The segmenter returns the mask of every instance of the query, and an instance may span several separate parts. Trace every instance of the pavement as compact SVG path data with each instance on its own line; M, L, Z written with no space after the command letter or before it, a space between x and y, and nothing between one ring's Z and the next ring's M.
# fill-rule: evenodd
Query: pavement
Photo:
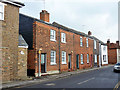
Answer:
M109 65L107 66L97 67L89 69L80 70L69 72L62 72L64 73L52 75L42 76L38 79L31 80L21 81L16 81L8 83L2 84L2 89L7 89L17 87L23 86L23 87L28 85L32 85L39 84L45 82L54 80L62 78L64 78L78 74L91 71L98 70L104 68L110 67L114 65ZM91 79L93 79L92 77Z

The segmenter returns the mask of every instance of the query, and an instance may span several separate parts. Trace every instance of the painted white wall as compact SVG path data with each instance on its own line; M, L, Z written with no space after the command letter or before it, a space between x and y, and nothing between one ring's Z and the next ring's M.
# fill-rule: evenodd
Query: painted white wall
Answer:
M117 49L117 64L119 62L120 64L120 49Z
M108 64L108 53L107 46L105 45L101 45L101 55L102 65L107 64ZM106 55L106 61L103 60L103 55Z

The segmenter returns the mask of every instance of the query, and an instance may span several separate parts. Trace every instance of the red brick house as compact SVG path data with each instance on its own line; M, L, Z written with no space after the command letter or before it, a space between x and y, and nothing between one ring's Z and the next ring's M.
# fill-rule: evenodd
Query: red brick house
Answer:
M110 43L110 40L107 41L108 51L108 63L110 64L114 64L120 62L120 48L119 41L116 41L116 43Z
M36 77L41 75L57 73L64 71L70 71L74 70L81 69L89 68L94 66L93 55L94 37L81 32L79 32L73 29L66 27L55 22L51 23L49 23L49 14L46 10L42 10L42 11L40 14L40 19L37 19L26 15L20 14L20 33L26 41L29 46L28 57L28 75L35 75ZM90 34L90 33L91 32L87 33Z

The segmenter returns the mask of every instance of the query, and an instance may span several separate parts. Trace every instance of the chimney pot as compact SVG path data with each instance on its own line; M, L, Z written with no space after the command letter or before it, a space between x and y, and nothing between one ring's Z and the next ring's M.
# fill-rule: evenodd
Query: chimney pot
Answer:
M119 47L119 41L116 41L116 43Z
M88 34L89 36L92 35L91 31L88 31Z

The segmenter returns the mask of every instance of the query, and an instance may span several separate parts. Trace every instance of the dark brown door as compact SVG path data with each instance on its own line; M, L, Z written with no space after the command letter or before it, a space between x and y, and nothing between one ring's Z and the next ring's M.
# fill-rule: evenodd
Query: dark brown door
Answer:
M68 69L71 69L71 54L69 54L68 57Z

